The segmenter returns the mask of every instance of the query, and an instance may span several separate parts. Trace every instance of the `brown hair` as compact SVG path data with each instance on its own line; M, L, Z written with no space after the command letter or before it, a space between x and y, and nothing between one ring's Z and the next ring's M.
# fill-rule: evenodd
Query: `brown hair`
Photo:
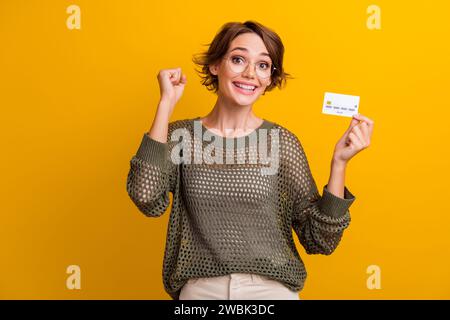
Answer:
M264 93L271 90L276 87L280 89L286 85L286 78L293 78L290 74L285 72L283 68L283 64L284 46L279 36L272 30L255 21L247 21L243 23L237 22L229 22L223 25L211 43L205 45L209 46L207 51L198 55L194 55L193 62L202 68L197 71L202 79L201 83L206 86L208 90L218 92L218 77L210 72L209 66L221 60L223 56L227 53L230 44L234 38L243 33L256 33L263 41L269 53L272 63L275 68L271 77L271 82L267 87Z

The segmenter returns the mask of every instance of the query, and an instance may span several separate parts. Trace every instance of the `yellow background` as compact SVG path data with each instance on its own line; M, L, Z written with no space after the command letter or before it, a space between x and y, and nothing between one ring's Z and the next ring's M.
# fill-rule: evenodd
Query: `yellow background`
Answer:
M203 87L191 61L192 55L202 51L225 22L254 19L275 30L286 46L285 69L295 77L284 90L276 90L265 95L254 106L257 115L284 125L299 136L307 153L312 171L320 190L328 180L329 166L334 145L347 128L351 119L321 114L324 91L360 95L360 113L376 121L372 144L349 162L345 184L357 197L351 208L352 223L332 256L308 255L295 239L308 271L308 278L300 296L304 299L450 299L450 246L449 137L449 26L450 4L446 1L427 1L419 3L408 1L282 1L214 2L192 1L0 1L0 87L2 151L1 161L0 299L171 299L164 291L161 276L168 212L158 219L147 218L133 205L126 192L126 179L130 160L138 148L143 133L149 130L160 95L156 75L160 69L180 66L187 75L188 85L170 120L204 116L212 108L216 97ZM67 290L66 285L66 267L73 264L81 267L81 290ZM68 30L66 8L73 3L81 7L81 30ZM381 30L368 30L366 8L372 4L381 7ZM378 265L381 269L381 290L369 290L366 285L368 265Z

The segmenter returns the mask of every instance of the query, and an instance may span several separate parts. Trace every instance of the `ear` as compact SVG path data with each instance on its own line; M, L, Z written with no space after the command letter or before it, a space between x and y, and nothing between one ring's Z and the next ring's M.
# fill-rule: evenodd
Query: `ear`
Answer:
M211 73L212 74L216 76L217 76L218 72L218 68L217 64L213 64L215 65L209 65L209 70Z

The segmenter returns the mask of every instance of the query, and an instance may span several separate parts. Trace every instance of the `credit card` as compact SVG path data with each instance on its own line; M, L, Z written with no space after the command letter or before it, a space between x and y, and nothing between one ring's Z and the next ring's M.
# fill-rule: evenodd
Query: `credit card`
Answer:
M325 92L322 113L326 114L335 115L341 116L352 117L353 115L358 113L360 96L340 94L337 93Z

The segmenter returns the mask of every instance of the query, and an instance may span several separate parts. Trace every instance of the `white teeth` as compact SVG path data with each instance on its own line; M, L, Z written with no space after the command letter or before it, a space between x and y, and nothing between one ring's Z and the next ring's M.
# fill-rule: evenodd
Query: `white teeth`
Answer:
M238 83L235 82L234 84L239 87L243 89L249 90L253 91L256 87L255 86L251 86Z

